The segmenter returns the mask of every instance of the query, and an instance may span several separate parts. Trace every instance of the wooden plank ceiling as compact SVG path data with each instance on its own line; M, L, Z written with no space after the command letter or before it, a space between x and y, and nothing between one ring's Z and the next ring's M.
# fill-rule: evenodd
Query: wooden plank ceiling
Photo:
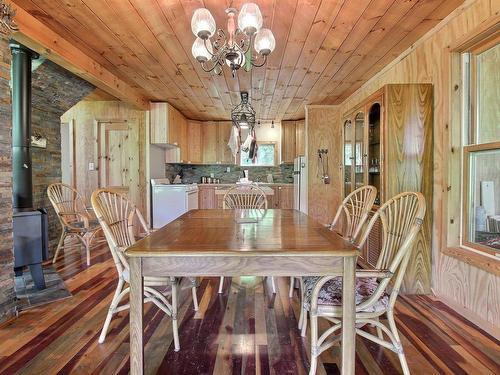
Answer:
M207 7L215 17L218 27L225 27L225 8L231 6L238 8L246 1L196 0L12 0L18 5L152 101L169 101L189 118L204 120L228 119L232 107L239 103L239 91L251 91L251 99L260 120L303 119L305 104L338 104L461 4L463 0L255 0L261 9L265 27L271 28L276 38L276 48L265 67L255 68L250 72L239 71L237 78L232 78L228 69L220 76L203 72L191 55L191 47L194 37L190 29L190 21L194 10L200 7Z

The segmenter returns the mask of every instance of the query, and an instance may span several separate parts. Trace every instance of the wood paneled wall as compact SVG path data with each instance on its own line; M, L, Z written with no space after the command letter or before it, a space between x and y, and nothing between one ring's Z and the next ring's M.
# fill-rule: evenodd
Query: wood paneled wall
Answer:
M306 151L308 167L308 214L323 224L329 224L333 218L336 210L342 200L339 184L342 180L340 169L339 151L342 147L342 141L340 121L340 114L338 106L306 106L306 136L307 140ZM330 184L324 184L318 173L318 149L327 149L328 153Z
M138 171L128 171L132 175L139 176L133 182L134 186L130 188L130 197L139 208L146 214L146 164L145 160L146 138L146 111L138 110L123 102L111 101L81 101L65 113L61 118L62 123L73 121L74 127L76 174L76 188L90 201L90 196L94 190L98 188L99 170L89 171L89 163L94 163L97 169L98 164L96 122L117 121L126 121L138 125L137 146L133 151L134 158L138 158Z
M450 106L452 91L458 82L451 82L451 62L452 56L450 48L457 41L465 38L483 23L491 22L500 13L500 2L491 0L472 0L467 2L455 11L446 19L364 85L341 104L341 114L347 111L369 95L388 83L432 83L434 90L434 197L433 206L427 209L434 211L432 262L432 286L435 293L441 298L476 323L494 334L499 332L500 320L500 277L443 253L447 245L447 233L449 217L447 210L448 204L448 157L452 154L449 142L450 130L457 126L452 120ZM461 202L450 202L449 205L459 205Z

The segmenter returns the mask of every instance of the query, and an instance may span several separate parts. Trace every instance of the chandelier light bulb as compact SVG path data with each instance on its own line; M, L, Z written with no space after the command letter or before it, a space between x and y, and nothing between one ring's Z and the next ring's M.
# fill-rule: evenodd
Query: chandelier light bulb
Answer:
M206 41L206 47L205 45L205 41L198 37L197 37L192 47L192 54L195 59L199 62L201 63L206 62L212 58L213 51L211 41L209 40Z
M270 54L274 50L275 46L275 39L273 34L271 30L265 28L261 28L256 34L254 43L254 47L257 53L261 54L265 56Z
M239 13L238 18L238 25L239 29L243 31L248 35L252 35L257 32L262 28L263 20L262 15L258 6L254 3L245 3L242 7Z
M216 24L214 19L209 10L205 8L198 8L194 13L192 17L191 24L192 31L194 35L204 40L210 38L215 33L216 29Z

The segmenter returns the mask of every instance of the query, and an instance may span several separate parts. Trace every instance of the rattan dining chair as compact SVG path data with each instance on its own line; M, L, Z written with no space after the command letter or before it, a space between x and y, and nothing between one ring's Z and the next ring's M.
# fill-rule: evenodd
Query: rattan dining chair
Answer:
M64 183L55 183L48 186L47 193L49 199L57 215L62 227L62 231L53 260L54 264L61 249L64 248L65 239L72 236L76 237L84 246L86 253L86 257L87 265L90 265L90 247L96 234L100 229L99 223L86 206L84 197L74 188Z
M129 303L119 305L121 301L129 292L130 273L127 259L124 253L125 249L135 243L134 224L138 222L141 230L147 234L151 233L141 213L127 197L111 189L100 189L93 192L91 202L100 224L103 230L111 252L118 274L118 284L107 314L98 342L103 344L112 318L115 313L129 308ZM144 303L152 302L159 308L172 318L172 326L175 352L180 350L177 319L179 286L181 279L172 276L156 277L145 276L144 281ZM191 286L194 310L198 310L195 280L191 280Z
M352 242L356 240L365 223L372 208L377 195L377 190L375 186L367 185L359 188L350 193L342 202L337 211L332 222L329 227L346 239ZM305 330L307 326L307 322L303 321L304 314L300 314L299 324L303 329L303 335L305 335ZM295 282L294 278L290 277L290 283L289 298L293 297L293 293Z
M404 374L409 374L409 370L394 318L394 307L417 234L421 229L426 209L425 199L421 193L406 192L397 195L382 205L373 216L360 239L359 246L363 245L376 222L380 220L382 227L382 244L380 254L374 270L356 270L356 333L362 337L391 350L397 354ZM311 362L310 375L315 374L319 355L335 344L340 336L329 337L341 329L342 313L342 276L329 276L325 277L303 277L304 296L303 307L310 312L311 332ZM326 319L332 324L318 338L318 318ZM366 324L376 327L376 335L362 329ZM388 326L382 323L379 318L386 314Z
M232 186L225 194L223 200L223 209L247 209L268 210L268 201L265 192L255 184L243 184ZM220 279L218 291L220 295L223 291L223 286L224 278L222 275ZM274 295L276 292L276 288L274 278L271 276L272 289Z

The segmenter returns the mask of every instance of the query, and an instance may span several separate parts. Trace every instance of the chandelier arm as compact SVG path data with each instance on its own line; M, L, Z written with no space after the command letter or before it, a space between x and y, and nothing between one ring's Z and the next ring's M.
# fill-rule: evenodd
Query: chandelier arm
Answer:
M212 66L213 67L207 67L205 63L203 62L200 63L202 70L208 73L214 71L218 65L220 65L219 61L215 61Z
M267 61L267 56L269 55L264 55L261 63L253 62L257 60L257 57L256 59L252 58L251 62L252 66L257 67L261 67L265 65ZM259 54L258 56L263 56Z
M207 40L209 40L209 38L202 40L204 41L204 45L206 50L212 58L216 55L215 54L209 51L211 50L207 47Z

